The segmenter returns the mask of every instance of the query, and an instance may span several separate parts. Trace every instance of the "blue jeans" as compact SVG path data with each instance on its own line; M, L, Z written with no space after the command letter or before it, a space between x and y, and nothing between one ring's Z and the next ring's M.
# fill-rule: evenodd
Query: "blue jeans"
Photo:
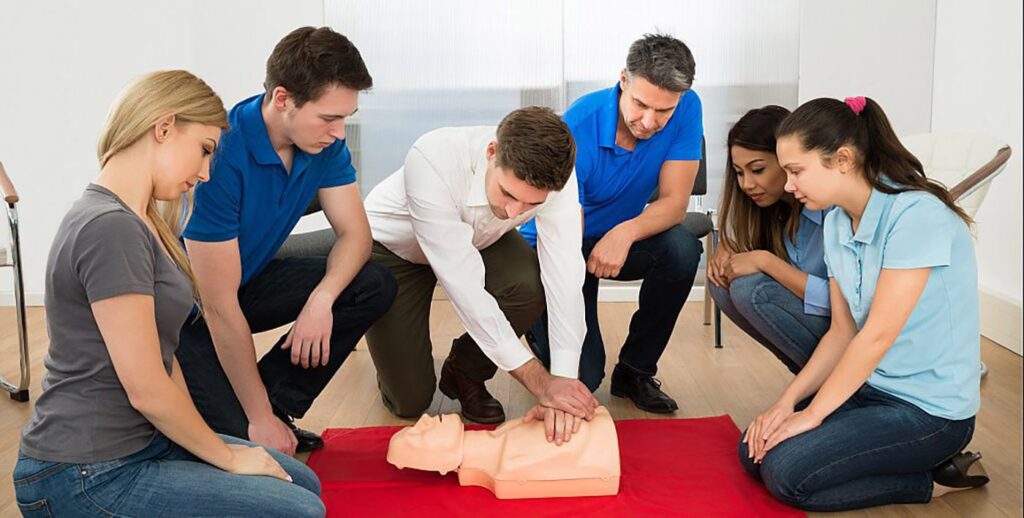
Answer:
M840 511L888 504L929 502L932 494L933 481L930 470L959 452L970 442L974 428L974 418L956 421L935 417L896 397L865 384L850 399L834 412L817 428L782 442L767 453L759 465L747 458L747 444L739 443L739 460L749 474L761 480L775 498L788 505L810 511ZM804 408L810 401L806 401L797 408Z
M701 242L681 225L676 225L663 232L633 244L618 277L613 280L628 281L643 279L640 290L637 310L630 321L629 333L620 351L618 362L632 371L651 376L657 373L657 364L667 345L679 315L692 287L703 249ZM599 279L587 272L583 288L587 329L581 353L579 378L592 392L598 389L605 373L606 354L598 318L598 295ZM547 315L545 312L531 329L538 350L534 351L545 366L550 366L550 352L547 329ZM586 260L600 239L592 238L583 240L582 254Z
M27 457L20 452L13 474L17 504L25 517L76 516L112 517L125 516L312 517L324 517L325 508L320 498L320 484L318 478L306 465L273 449L267 449L295 482L289 482L266 476L234 475L206 463L159 434L146 448L129 456L114 460L87 464L48 462ZM254 445L248 442L228 436L221 436L226 443Z
M767 274L758 273L736 278L727 289L708 283L710 294L719 309L744 331L776 356L795 374L806 364L821 338L830 327L830 318L804 313L804 301Z

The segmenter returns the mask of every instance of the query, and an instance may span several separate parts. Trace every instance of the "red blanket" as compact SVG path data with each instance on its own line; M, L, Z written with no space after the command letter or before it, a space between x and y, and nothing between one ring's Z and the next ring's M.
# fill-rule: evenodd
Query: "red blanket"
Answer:
M488 518L517 516L566 518L572 516L750 516L773 517L804 516L800 512L784 506L773 499L760 484L744 473L737 459L736 451L740 433L728 416L694 419L625 420L616 422L621 458L621 484L618 496L520 500L497 500L486 488L458 486L457 474L442 475L409 469L399 470L385 461L388 440L400 427L376 427L353 429L327 429L323 435L325 447L309 456L308 464L321 478L328 516L399 516L420 518L476 515Z

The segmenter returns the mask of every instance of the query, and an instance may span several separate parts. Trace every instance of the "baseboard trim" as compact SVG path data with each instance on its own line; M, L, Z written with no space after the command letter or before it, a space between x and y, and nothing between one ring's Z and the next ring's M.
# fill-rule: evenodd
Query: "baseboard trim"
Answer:
M981 334L998 344L1019 355L1024 355L1022 348L1022 324L1024 320L1021 303L1002 295L982 289L979 293L979 299Z

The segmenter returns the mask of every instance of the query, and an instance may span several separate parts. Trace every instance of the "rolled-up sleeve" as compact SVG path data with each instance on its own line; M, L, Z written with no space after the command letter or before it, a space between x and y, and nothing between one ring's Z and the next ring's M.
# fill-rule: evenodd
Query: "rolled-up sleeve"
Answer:
M804 295L804 308L805 314L821 316L830 316L829 282L827 278L822 278L812 274L808 274Z
M582 222L576 176L574 172L562 190L552 195L552 199L538 212L536 219L538 256L549 318L549 336L551 360L551 373L558 376L577 378L582 345L586 332L584 301L582 291L586 270L581 250L582 242Z
M410 218L416 239L433 271L447 294L458 317L478 346L498 367L506 371L514 370L534 357L522 344L495 299L485 289L485 269L482 257L473 245L473 227L460 219L457 203L435 168L421 150L414 146L407 156L404 166L404 178Z

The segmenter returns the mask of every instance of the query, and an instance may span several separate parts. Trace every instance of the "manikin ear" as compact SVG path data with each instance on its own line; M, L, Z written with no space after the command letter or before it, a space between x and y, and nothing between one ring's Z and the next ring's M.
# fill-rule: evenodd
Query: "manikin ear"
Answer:
M831 167L837 169L844 174L852 170L855 164L853 150L851 147L843 145L839 147L833 155L830 162Z
M166 141L174 128L175 122L175 114L169 114L158 119L154 125L154 137L158 143L162 143Z
M421 429L430 427L432 423L433 418L427 414L423 414L414 426L414 428Z

